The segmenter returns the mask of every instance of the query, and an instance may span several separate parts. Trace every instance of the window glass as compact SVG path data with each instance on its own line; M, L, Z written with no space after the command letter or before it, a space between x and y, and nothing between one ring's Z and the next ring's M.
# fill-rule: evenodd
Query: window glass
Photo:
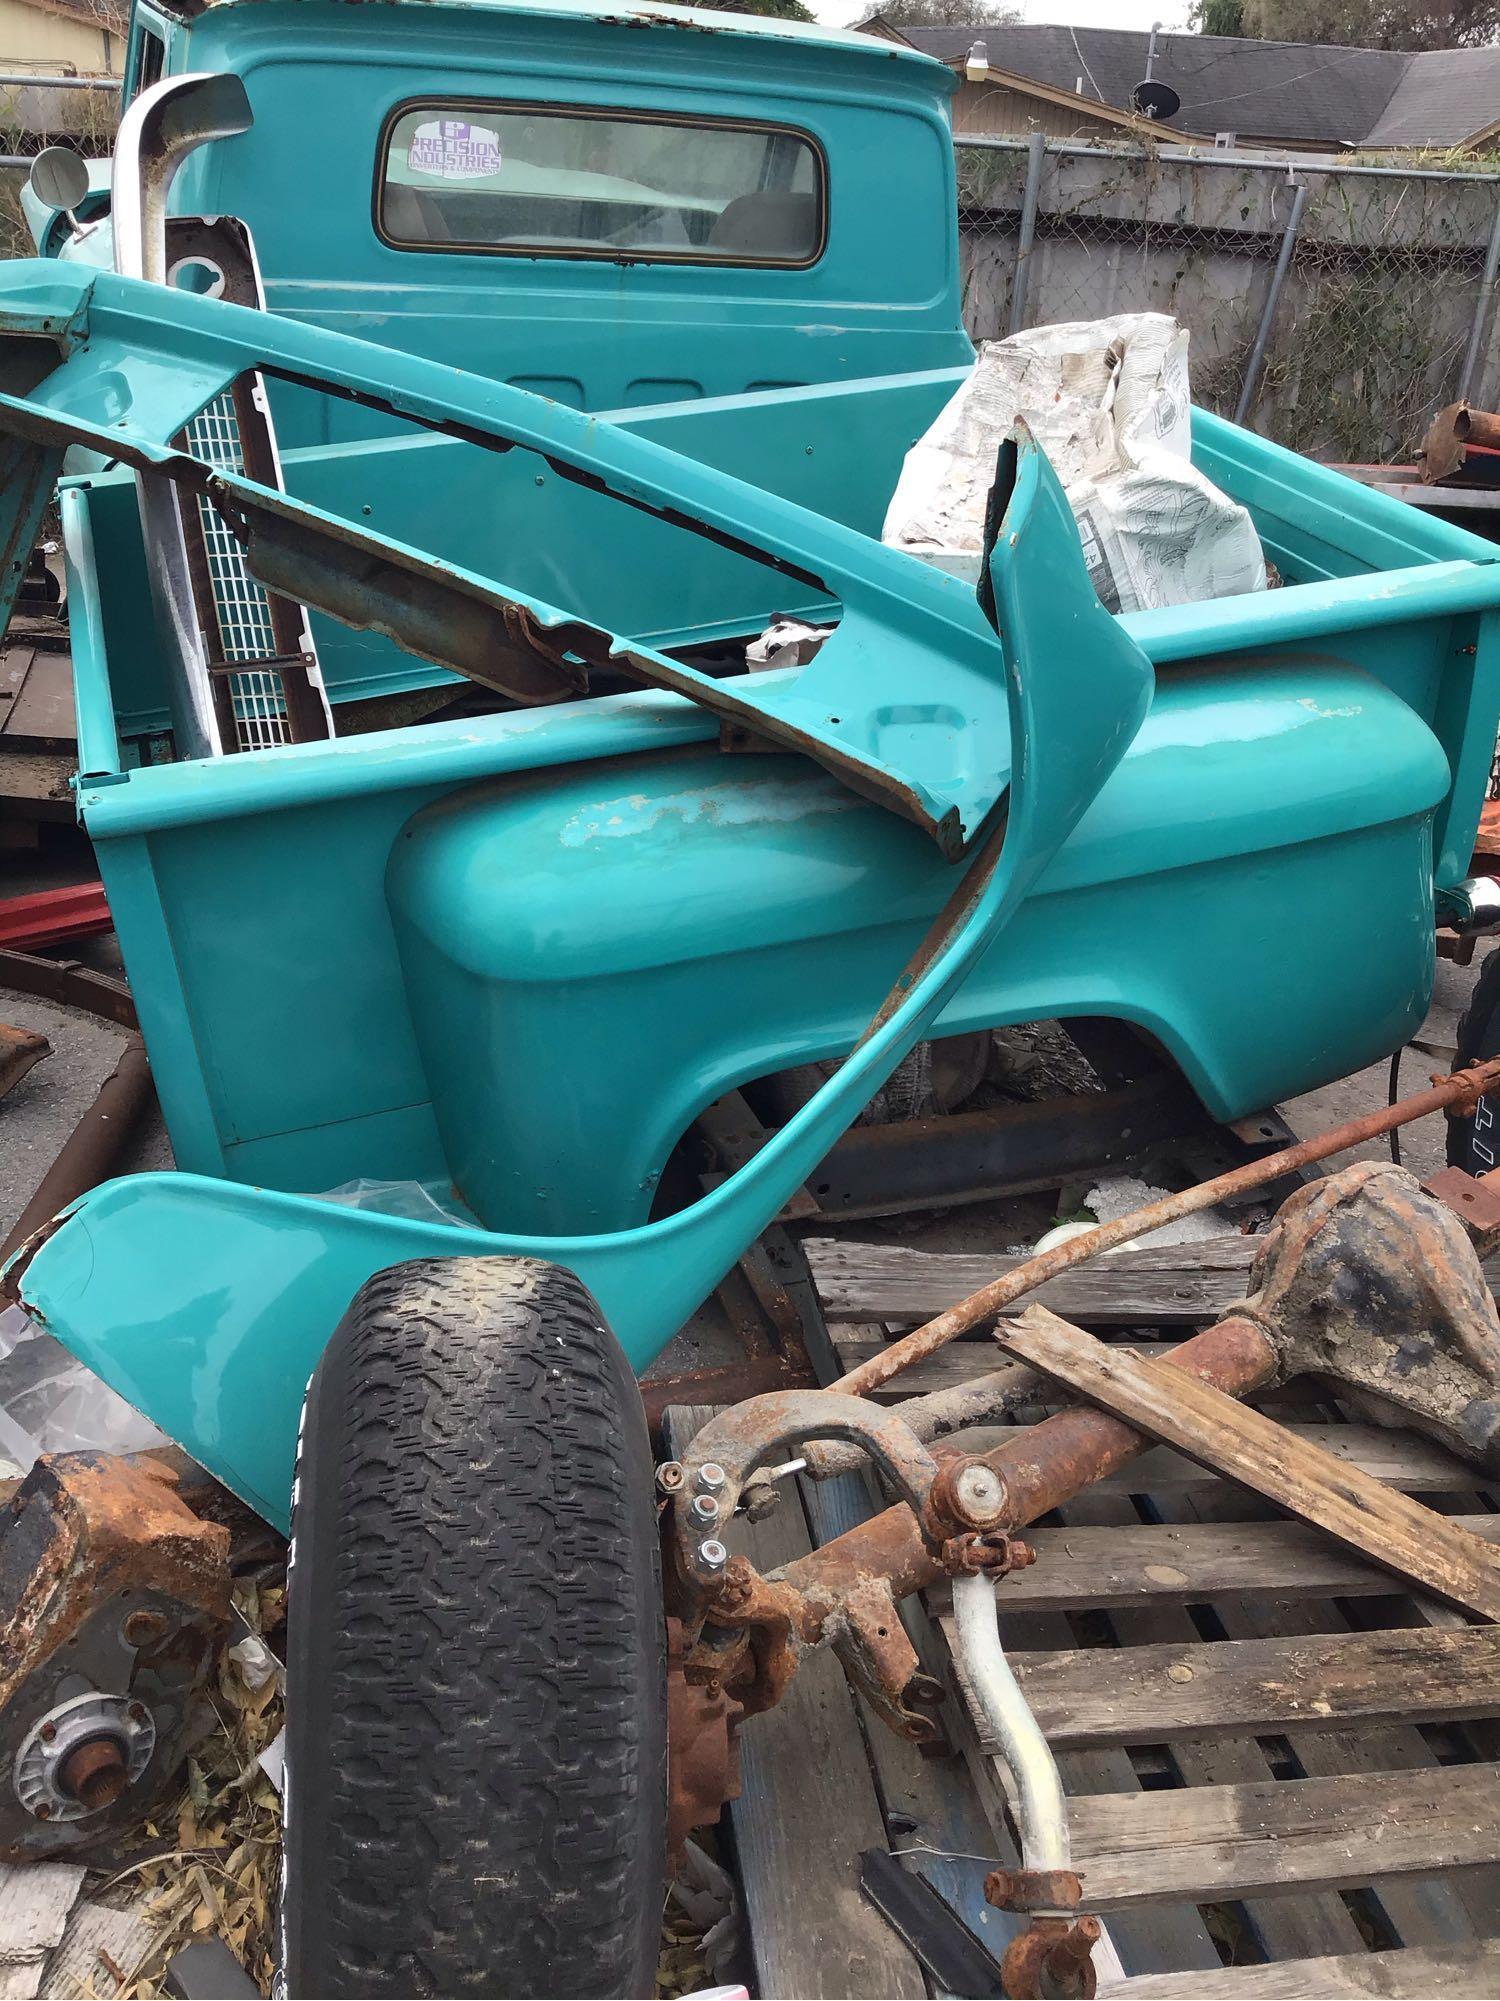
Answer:
M824 197L821 155L809 139L794 132L743 124L720 125L602 113L456 103L407 109L387 128L377 214L383 236L402 247L451 247L528 254L797 265L813 262L822 246Z

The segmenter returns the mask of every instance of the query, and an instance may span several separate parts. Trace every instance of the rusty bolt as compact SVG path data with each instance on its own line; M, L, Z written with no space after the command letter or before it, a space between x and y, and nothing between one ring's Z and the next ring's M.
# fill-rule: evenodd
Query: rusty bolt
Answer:
M162 1638L168 1629L168 1619L159 1611L139 1610L130 1614L124 1624L123 1633L127 1643L136 1647L146 1646Z
M690 1505L690 1514L695 1524L702 1528L712 1527L719 1519L719 1505L717 1500L710 1495L700 1494L695 1496Z
M149 1719L149 1713L144 1705L138 1701L134 1701L130 1704L127 1712L131 1720L139 1724L145 1724Z
M40 1727L39 1734L43 1742L52 1742L57 1734L56 1725L50 1721L43 1723Z
M696 1485L701 1493L715 1495L721 1492L727 1484L727 1477L722 1466L714 1462L706 1462L697 1470Z
M58 1788L80 1803L89 1813L101 1810L117 1801L128 1785L128 1772L122 1746L114 1736L101 1736L84 1741L64 1759L57 1775Z
M716 1539L709 1539L699 1545L698 1554L700 1562L706 1569L716 1572L724 1568L728 1560L728 1553L724 1544Z
M1086 1916L1077 1918L1045 1956L1043 1987L1061 1997L1078 1997L1078 2001L1092 1996L1095 1990L1095 1977L1091 1959L1092 1950L1101 1935L1098 1918Z
M50 1805L44 1801L38 1804L34 1810L35 1816L40 1819L50 1819L52 1811Z
M674 1494L682 1488L685 1482L685 1471L681 1463L674 1460L665 1462L656 1469L656 1484L659 1491L664 1495Z

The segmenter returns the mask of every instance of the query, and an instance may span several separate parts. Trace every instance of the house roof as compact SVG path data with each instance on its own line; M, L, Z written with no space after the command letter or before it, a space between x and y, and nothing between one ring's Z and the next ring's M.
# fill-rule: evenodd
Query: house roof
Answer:
M1352 146L1452 147L1463 143L1500 121L1500 48L1415 53L1183 33L1158 35L1154 75L1175 88L1183 100L1170 128L1205 135L1227 130L1264 139ZM968 28L901 27L898 32L915 47L953 66L961 64L975 40L982 40L995 67L1127 111L1134 86L1144 78L1149 36L1141 31L1028 24L1003 24Z

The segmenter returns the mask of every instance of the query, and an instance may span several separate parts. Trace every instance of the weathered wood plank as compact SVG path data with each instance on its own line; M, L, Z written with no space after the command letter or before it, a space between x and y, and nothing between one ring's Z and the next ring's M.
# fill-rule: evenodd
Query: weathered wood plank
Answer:
M1500 1942L1486 1941L1464 1948L1357 1953L1282 1963L1226 1967L1216 1971L1145 1975L1117 1982L1100 1981L1098 2001L1344 2001L1344 1997L1384 1997L1386 2001L1427 2001L1427 1997L1442 1996L1445 2001L1484 2001L1500 1992Z
M1415 1434L1374 1425L1283 1423L1276 1421L1275 1429L1301 1448L1329 1456L1362 1477L1411 1492L1460 1493L1495 1487L1495 1477ZM1099 1485L1119 1487L1135 1494L1222 1488L1220 1474L1164 1446L1148 1452ZM1175 1382L1178 1371L1167 1380Z
M1247 1732L1264 1734L1359 1721L1459 1719L1500 1714L1500 1627L1441 1631L1421 1627L1360 1633L1342 1632L1301 1638L1094 1648L1012 1655L1012 1665L1043 1731L1054 1745L1129 1744ZM980 1734L985 1750L998 1749Z
M1382 1595L1390 1592L1390 1578L1374 1564L1340 1548L1319 1531L1300 1523L1254 1522L1234 1525L1150 1526L1111 1528L1035 1528L1025 1534L1038 1553L1037 1563L1006 1578L1000 1588L1001 1612L1121 1607L1156 1599L1194 1602L1228 1592L1259 1591L1287 1599ZM1500 1515L1465 1515L1449 1518L1470 1533L1500 1544Z
M1500 1619L1500 1559L1491 1546L1399 1492L1309 1446L1283 1426L1179 1370L1118 1352L1038 1306L1001 1330L1001 1345L1118 1417L1275 1503L1434 1595L1488 1619Z
M1335 1891L1313 1889L1245 1902L1243 1914L1267 1958L1287 1960L1357 1951L1365 1941L1347 1904ZM1176 1742L1165 1748L1168 1760L1184 1786L1207 1786L1262 1782L1277 1776L1264 1744L1252 1736L1224 1735L1208 1741ZM1202 1642L1185 1603L1157 1600L1108 1614L1108 1623L1122 1647L1170 1643L1177 1646ZM1096 1487L1074 1498L1061 1515L1067 1527L1123 1526L1136 1519L1129 1497Z
M1036 1301L1065 1316L1096 1325L1156 1325L1210 1323L1244 1295L1256 1244L1252 1238L1236 1235L1192 1244L1114 1252L1074 1268L1031 1294L1014 1309ZM896 1242L851 1242L843 1239L807 1238L802 1245L828 1318L913 1322L928 1319L1024 1262L1023 1257L961 1252L928 1252Z
M1500 1763L1373 1775L1280 1781L1102 1796L1069 1802L1074 1857L1089 1907L1106 1909L1186 1896L1202 1902L1305 1886L1355 1886L1394 1876L1500 1861Z
M858 1888L858 1857L863 1848L886 1845L886 1832L853 1698L837 1658L826 1652L807 1656L780 1705L754 1720L741 1736L742 1796L730 1808L747 1922L761 1996L844 2001L844 1997L899 1996L924 2001L926 1984L914 1956ZM727 1543L765 1571L808 1552L813 1546L800 1508L783 1505L757 1525L739 1518L724 1535ZM711 1411L676 1406L665 1415L671 1449L681 1454Z
M1258 1240L1236 1235L1196 1243L1114 1252L1075 1267L1017 1302L1014 1313L1035 1302L1090 1326L1161 1326L1212 1322L1244 1295ZM808 1238L802 1245L829 1319L868 1319L904 1323L925 1321L1017 1266L1023 1258L976 1252L930 1252L896 1242L857 1243L842 1239ZM1500 1257L1485 1264L1491 1287L1500 1282Z

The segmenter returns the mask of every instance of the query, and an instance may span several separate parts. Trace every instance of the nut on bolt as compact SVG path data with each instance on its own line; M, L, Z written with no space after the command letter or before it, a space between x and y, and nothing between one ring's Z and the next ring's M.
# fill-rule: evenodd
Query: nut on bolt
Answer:
M695 1496L690 1505L690 1513L693 1520L699 1527L707 1527L717 1522L719 1515L719 1503L712 1495L700 1494Z
M710 1571L716 1572L724 1569L728 1561L728 1551L723 1542L717 1539L708 1539L699 1545L698 1556L703 1567Z
M686 1476L684 1467L679 1461L671 1460L660 1464L656 1469L655 1480L658 1491L665 1496L669 1496L681 1490L685 1483Z
M722 1466L715 1462L706 1462L697 1469L695 1484L701 1493L717 1496L727 1485L727 1477Z

